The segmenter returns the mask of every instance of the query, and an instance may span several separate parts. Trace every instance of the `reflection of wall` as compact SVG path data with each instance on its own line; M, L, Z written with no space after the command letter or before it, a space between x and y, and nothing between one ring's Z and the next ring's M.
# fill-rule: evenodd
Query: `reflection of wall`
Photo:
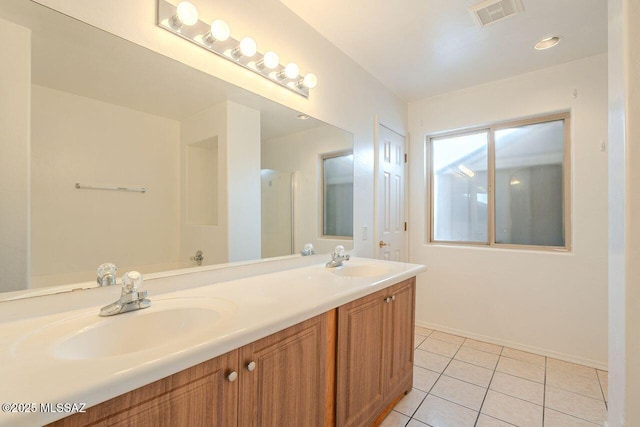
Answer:
M31 65L30 30L0 19L0 57L4 58L0 75L0 154L0 219L0 291L27 289L29 286L29 148Z
M217 136L186 145L186 160L187 174L186 179L187 223L203 225L218 225L218 182L219 176Z
M227 101L214 106L182 121L181 126L181 154L182 158L181 175L183 183L181 200L182 212L180 250L183 259L187 259L201 249L204 255L204 265L260 258L260 115L258 111ZM217 185L217 219L216 224L187 221L188 215L188 184L189 165L187 161L187 147L193 144L199 144L215 138L217 149L217 182L210 185Z
M467 334L488 337L506 343L606 367L607 354L607 154L600 151L600 145L607 137L607 55L600 55L479 86L430 98L409 104L411 134L410 167L411 262L428 264L429 270L418 278L416 317L418 322L438 325ZM571 254L542 251L510 250L432 245L425 245L426 226L424 174L424 136L439 131L571 109L572 234L573 240Z
M181 178L182 182L181 205L181 213L180 253L187 259L195 254L197 250L202 250L204 255L203 265L207 265L228 262L228 243L226 200L227 196L226 186L227 182L226 171L227 136L226 109L225 103L221 103L181 121ZM187 151L189 146L213 139L216 139L217 151L216 185L216 191L218 203L216 207L216 224L200 223L196 221L189 221L188 182L189 168Z
M39 86L32 85L32 145L31 190L32 228L31 232L32 260L31 272L35 287L47 284L63 283L93 276L98 265L104 262L115 262L122 271L143 266L172 263L178 260L178 223L179 213L178 194L179 122ZM123 192L74 189L74 183L113 186L145 186L146 194ZM67 272L78 272L83 275L61 275Z
M262 246L261 256L265 258L292 254L295 250L292 246L292 186L295 174L266 169L262 170L261 201L262 216L261 217Z
M319 213L320 187L319 183L321 154L333 152L352 148L352 136L346 132L331 126L320 127L278 138L263 141L262 152L262 167L283 172L296 172L296 186L294 206L294 236L294 252L300 251L305 243L313 243L317 253L330 253L337 244L342 244L348 247L352 247L352 240L322 239Z

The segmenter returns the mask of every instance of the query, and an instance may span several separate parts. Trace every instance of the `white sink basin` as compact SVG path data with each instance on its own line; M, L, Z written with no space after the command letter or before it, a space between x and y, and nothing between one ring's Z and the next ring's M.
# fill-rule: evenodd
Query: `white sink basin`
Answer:
M333 273L339 276L348 277L372 277L384 275L389 273L390 271L387 267L378 265L351 265L343 264L343 267L334 268Z
M72 360L79 360L114 357L145 351L159 351L166 352L180 349L187 341L192 345L207 341L220 323L229 319L236 310L235 304L229 301L213 298L173 298L152 300L152 304L149 308L108 317L100 317L97 310L88 311L53 323L37 330L27 336L14 346L16 356L33 351L43 351L54 358Z

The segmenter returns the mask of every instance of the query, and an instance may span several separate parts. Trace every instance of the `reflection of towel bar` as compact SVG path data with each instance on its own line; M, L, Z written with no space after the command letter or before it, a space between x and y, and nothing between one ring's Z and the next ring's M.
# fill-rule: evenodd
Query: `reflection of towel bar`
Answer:
M81 183L76 183L75 186L76 189L80 189L103 190L120 191L137 192L144 193L147 191L145 187L113 187L103 186L83 185L79 184Z

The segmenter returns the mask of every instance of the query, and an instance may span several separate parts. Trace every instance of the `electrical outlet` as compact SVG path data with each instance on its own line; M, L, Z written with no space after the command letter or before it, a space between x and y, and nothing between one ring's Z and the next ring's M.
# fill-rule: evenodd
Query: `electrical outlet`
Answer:
M368 227L366 226L362 226L362 240L367 240L368 238Z

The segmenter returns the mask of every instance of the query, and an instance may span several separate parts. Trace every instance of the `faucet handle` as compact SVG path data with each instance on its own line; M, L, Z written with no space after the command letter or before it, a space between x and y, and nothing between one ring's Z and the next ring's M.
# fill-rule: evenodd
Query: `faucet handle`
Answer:
M137 271L131 271L125 273L122 278L123 293L129 293L136 292L140 286L143 282L143 277L141 273Z
M345 255L345 249L343 245L337 245L334 250L333 255L336 257L344 257Z
M302 256L306 256L315 255L315 251L314 247L312 243L308 243L306 244L305 244L301 253Z
M97 283L101 286L107 286L116 284L116 273L118 269L116 265L112 263L103 263L98 267L97 272Z

